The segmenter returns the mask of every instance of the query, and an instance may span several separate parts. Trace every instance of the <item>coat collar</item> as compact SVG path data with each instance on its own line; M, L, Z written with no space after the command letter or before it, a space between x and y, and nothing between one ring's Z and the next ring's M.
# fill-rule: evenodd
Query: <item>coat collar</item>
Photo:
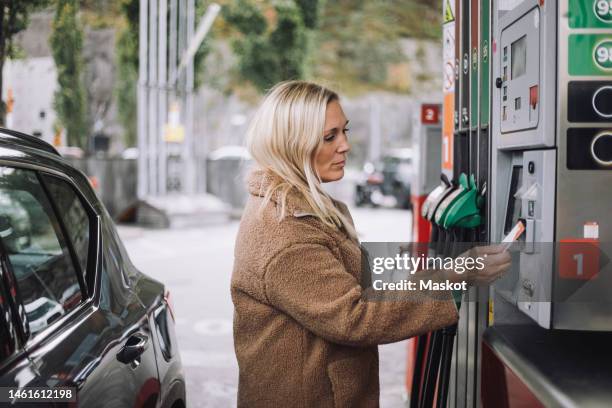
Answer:
M273 173L257 168L252 170L247 177L247 185L250 194L256 196L263 197L268 187L275 181L280 180L280 177ZM288 214L291 214L295 217L315 216L314 212L302 195L293 188L287 195L286 204L286 210ZM280 201L280 192L275 192L270 199L277 205Z

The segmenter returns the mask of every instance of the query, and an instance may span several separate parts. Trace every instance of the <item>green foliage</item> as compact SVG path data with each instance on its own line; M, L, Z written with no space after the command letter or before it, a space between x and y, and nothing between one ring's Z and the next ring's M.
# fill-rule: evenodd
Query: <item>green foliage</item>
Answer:
M316 39L318 45L314 47L316 64L315 77L327 81L332 80L347 93L352 94L378 89L386 89L397 91L389 82L389 69L392 65L402 63L407 59L400 47L400 39L405 38L419 38L436 39L441 36L441 0L432 1L428 0L339 0L325 2L320 15Z
M87 148L88 134L88 129L86 117L86 95L82 80L83 64L82 56L83 40L83 31L78 18L78 0L56 0L56 10L52 26L53 30L50 40L53 56L57 70L58 78L58 88L54 96L54 107L61 125L65 128L69 145Z
M232 5L224 8L223 13L224 19L238 30L242 35L234 39L232 43L234 51L238 57L238 71L242 79L252 83L260 91L264 91L276 83L283 80L304 78L309 50L309 31L305 25L303 11L309 12L309 24L315 24L316 8L300 7L293 1L275 1L273 8L268 8L268 18L251 2L244 0L235 0ZM270 24L269 20L275 20L275 25ZM317 2L311 2L316 6Z
M240 32L247 36L260 35L264 34L267 28L267 23L265 18L261 12L252 1L244 0L237 0L230 6L224 7L222 10L222 14L226 22L232 25Z
M397 24L398 34L402 37L420 38L434 40L441 40L442 36L442 10L443 6L441 0L414 0L410 1L400 0L385 0L392 12Z
M344 89L352 89L359 85L375 88L383 87L387 78L387 68L389 64L402 61L403 56L398 43L399 36L394 14L388 2L376 1L367 2L354 0L346 0L338 2L327 2L322 17L322 23L318 39L321 44L319 56L318 73L331 72L331 77L340 78Z
M320 1L318 0L295 0L295 1L301 12L302 18L305 26L309 29L316 29L318 26L319 17Z
M79 0L80 17L84 26L95 29L111 28L115 26L121 11L123 0Z
M214 38L214 31L210 30L194 56L194 88L197 90L204 82L206 71L205 62L207 57L211 50L211 45L210 45ZM209 2L201 1L196 1L195 9L196 19L196 29L198 23L205 13L208 7Z
M13 37L18 33L26 28L29 22L29 17L30 13L49 4L47 0L28 0L8 1L2 0L0 3L0 96L2 93L2 82L3 65L7 58L14 58L19 56L19 51L13 42ZM0 124L4 125L5 121L5 102L0 100Z
M280 80L315 77L319 80L334 82L350 93L389 87L388 74L390 66L406 61L398 40L405 37L439 39L441 34L441 0L348 0L325 1L321 0L230 0L223 10L222 15L226 23L238 32L228 33L234 52L238 58L237 72L241 80L252 83L259 92L264 91Z
M1 15L2 19L0 51L2 59L13 56L13 54L16 50L12 40L13 36L26 28L29 22L29 14L34 11L48 4L48 0L30 0L8 1L3 0L0 4L2 8Z
M124 142L127 147L135 146L137 141L137 98L138 66L139 4L139 0L121 0L121 11L125 17L125 25L120 29L116 45L116 49L118 65L118 71L117 82L115 90L115 95L117 99L119 120L124 129Z

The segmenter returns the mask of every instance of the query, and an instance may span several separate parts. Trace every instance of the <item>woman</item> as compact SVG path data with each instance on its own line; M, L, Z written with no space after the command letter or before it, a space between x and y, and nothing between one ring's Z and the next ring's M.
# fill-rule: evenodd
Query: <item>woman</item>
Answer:
M456 323L458 316L456 307L448 293L444 300L434 300L431 296L412 303L396 301L377 302L364 299L359 279L361 272L361 252L351 217L344 204L334 200L322 190L321 184L342 179L349 150L347 120L342 110L337 94L319 85L300 81L279 83L269 93L251 123L247 136L248 149L259 167L248 178L249 197L238 232L231 289L234 306L234 339L239 368L238 406L248 407L339 407L378 406L379 390L377 345L401 340ZM466 276L448 276L473 282L490 282L509 267L510 257L493 247L479 251L489 252L484 271L470 271Z

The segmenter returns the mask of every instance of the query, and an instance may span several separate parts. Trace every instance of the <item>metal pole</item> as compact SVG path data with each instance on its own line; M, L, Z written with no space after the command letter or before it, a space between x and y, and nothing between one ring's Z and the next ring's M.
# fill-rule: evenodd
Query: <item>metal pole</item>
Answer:
M176 78L177 56L177 34L178 24L177 20L178 16L178 4L177 0L170 0L170 17L169 46L169 52L168 54L169 62L168 66L170 78ZM174 104L177 103L179 97L176 88L176 84L175 80L168 84L170 104ZM166 143L167 151L165 159L165 165L167 170L170 162L169 156L175 154L176 148L175 143ZM166 186L168 182L168 178L166 174Z
M186 193L194 193L195 167L194 142L193 125L193 105L194 97L193 93L194 87L194 60L192 57L187 65L186 74L186 136L184 141L187 151L185 190ZM188 0L187 19L187 37L190 43L194 37L195 21L195 13L194 0Z
M168 37L167 26L167 0L159 0L159 26L158 73L158 82L159 98L158 113L159 125L156 134L156 138L158 150L158 190L160 195L165 195L167 186L166 169L167 156L166 147L166 142L164 138L164 126L167 122L167 98L168 94L167 85L167 41Z
M178 14L178 4L177 0L170 0L170 20L169 43L169 62L168 66L170 78L176 78L177 66L177 60L178 20L177 22ZM177 96L175 82L170 82L169 85L171 100L176 101Z
M153 196L157 195L157 169L156 165L157 153L157 148L156 144L159 127L157 116L158 87L157 78L157 12L158 3L157 0L149 0L150 10L149 14L150 18L149 31L149 120L149 125L147 143L149 147L148 163L149 173L149 185L148 194Z
M369 157L369 161L375 162L380 159L381 137L380 130L381 132L380 119L380 104L376 100L374 96L370 96L369 100L370 126L370 136Z
M179 14L178 19L178 56L182 55L186 48L187 40L186 18L187 8L187 0L179 0L179 6L178 10ZM184 78L179 71L179 80L184 80Z
M201 44L206 36L219 12L220 12L221 8L217 3L211 3L206 12L199 23L195 32L189 39L189 46L186 51L182 54L178 70L185 69L189 61L193 59ZM173 82L177 79L171 75L171 81Z
M187 43L187 0L179 0L178 38L178 55L182 55L186 49ZM188 149L186 145L188 137L187 133L181 145L177 147L177 153L180 158L181 171L180 172L180 193L185 191L186 172ZM185 124L187 119L186 111L185 80L186 76L184 72L178 71L178 83L175 84L177 94L180 99L181 111L181 122ZM185 128L185 133L188 131Z
M138 174L137 195L140 200L145 197L148 191L147 185L148 183L147 160L148 155L147 140L147 84L148 80L147 75L147 48L148 40L147 35L148 15L147 0L140 0L139 5L139 69L137 103L138 129L137 127L138 147Z

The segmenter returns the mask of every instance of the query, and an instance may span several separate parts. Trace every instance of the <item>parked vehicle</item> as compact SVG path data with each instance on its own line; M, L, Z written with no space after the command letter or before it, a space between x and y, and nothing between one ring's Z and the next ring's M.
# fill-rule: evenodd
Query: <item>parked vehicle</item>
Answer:
M412 149L407 148L389 150L376 164L369 162L364 165L363 174L360 181L356 184L355 199L355 205L360 206L367 205L378 206L395 207L407 209L411 209L411 201L410 197L411 193L410 185L413 169L413 162Z
M64 310L59 303L52 300L46 297L41 297L25 305L26 314L29 321L30 330L32 335L35 335L43 329L50 325L54 320L60 317L65 313Z
M112 220L91 187L87 177L62 158L53 147L37 138L0 128L0 386L24 391L36 386L56 390L60 387L74 387L76 402L29 402L34 406L122 407L159 407L178 408L186 406L185 383L174 328L174 314L164 285L137 270L130 261Z

